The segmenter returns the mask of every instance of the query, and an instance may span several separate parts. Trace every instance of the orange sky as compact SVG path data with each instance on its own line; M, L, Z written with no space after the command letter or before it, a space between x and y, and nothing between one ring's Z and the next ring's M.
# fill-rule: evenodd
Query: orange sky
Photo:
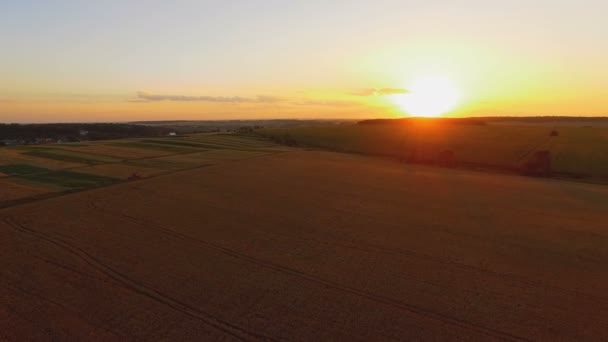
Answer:
M64 0L51 3L9 0L0 4L0 122L113 121L191 119L294 118L360 118L417 115L471 116L502 115L608 115L608 32L604 24L608 3L599 1L509 1L402 1L382 0L357 4L347 1L236 1L226 4L191 1L154 2L142 7L138 1L109 1L96 4Z

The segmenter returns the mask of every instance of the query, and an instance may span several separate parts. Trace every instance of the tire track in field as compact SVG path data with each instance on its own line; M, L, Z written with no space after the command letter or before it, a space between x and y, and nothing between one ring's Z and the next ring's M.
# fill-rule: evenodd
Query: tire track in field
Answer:
M539 143L537 144L532 145L532 147L521 155L518 158L516 162L521 163L524 159L529 157L530 156L535 152L539 150L546 145L550 145L550 144L552 137L548 136Z
M248 331L240 327L220 319L212 315L190 305L169 296L155 289L138 282L106 264L101 261L83 249L60 238L54 237L36 230L28 228L11 216L3 216L1 221L16 231L25 234L32 236L56 246L74 255L96 270L117 282L125 288L163 304L183 314L199 320L208 325L224 333L242 341L258 340L271 341L275 341L275 339L259 334Z
M474 331L487 336L499 339L513 341L529 341L529 339L496 329L478 324L409 304L391 298L324 279L320 277L244 254L232 249L207 241L198 239L164 227L152 222L148 222L124 213L111 210L98 206L94 201L90 201L86 203L89 208L100 211L112 216L117 216L143 227L143 229L153 230L170 236L212 249L240 260L281 273L300 278L335 290L364 298L379 303L397 308L431 319L439 321L442 323Z

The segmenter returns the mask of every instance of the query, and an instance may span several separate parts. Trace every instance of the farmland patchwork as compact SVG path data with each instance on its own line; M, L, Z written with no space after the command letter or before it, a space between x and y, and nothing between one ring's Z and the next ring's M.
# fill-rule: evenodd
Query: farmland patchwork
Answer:
M211 165L223 162L276 153L287 150L283 147L251 136L219 134L201 134L182 137L115 140L81 143L42 145L0 149L0 208L24 202L45 196L109 185L135 179L145 178L178 171Z

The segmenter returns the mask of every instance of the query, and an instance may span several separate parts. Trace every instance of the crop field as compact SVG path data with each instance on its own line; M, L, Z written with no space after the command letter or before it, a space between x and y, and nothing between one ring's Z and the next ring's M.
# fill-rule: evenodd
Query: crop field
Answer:
M152 168L160 170L179 170L192 168L198 165L206 165L205 161L184 161L167 159L171 157L164 157L162 158L148 159L128 161L125 165L140 167Z
M195 154L203 159L216 160L236 160L249 158L253 158L265 154L266 150L262 151L258 150L257 151L241 150L218 150L214 151L210 151L203 153Z
M7 185L0 188L0 208L25 201L29 198L38 199L41 191L31 190L41 186L44 193L53 192L58 194L114 184L126 181L135 174L140 178L152 177L161 174L210 165L222 162L282 152L290 150L276 144L253 137L240 135L210 134L202 134L179 137L148 139L128 139L90 142L27 146L12 148L0 148L0 176Z
M119 180L110 177L100 176L71 171L61 170L54 171L31 175L26 175L21 178L27 180L33 183L39 183L53 185L67 190L82 189L107 185L117 182Z
M3 174L12 176L17 175L19 176L44 172L48 172L48 169L26 164L9 164L7 165L0 165L0 170Z
M367 125L349 125L318 127L303 127L284 129L265 129L257 131L263 136L286 143L349 152L404 158L414 155L430 160L434 159L444 150L453 150L455 161L464 165L501 168L509 170L517 169L538 150L549 150L552 155L553 170L558 174L593 180L608 181L608 128L604 126L591 127L563 126L516 126L498 125L476 126L452 125L440 125L429 123L420 123L407 126ZM550 133L554 128L560 135L551 138Z
M406 340L604 340L608 333L604 318L608 313L608 248L608 186L404 164L385 159L329 152L295 150L242 159L0 209L0 340L277 340L299 341Z
M100 144L83 147L75 147L70 144L65 144L60 147L64 150L67 150L96 155L102 155L120 159L127 159L151 157L166 155L171 153L156 150L121 147Z
M28 197L32 197L57 191L55 188L37 184L29 184L24 181L15 181L10 179L0 178L0 202L8 202Z
M62 169L80 166L83 164L61 161L53 159L36 157L28 154L29 149L23 148L0 148L0 165L21 164L31 165L51 169Z
M69 151L60 149L53 149L43 148L41 149L35 149L25 153L27 155L37 157L69 162L84 164L97 164L105 162L115 162L119 160L108 156L99 155L88 153Z
M78 171L82 173L108 177L118 179L124 180L131 176L135 173L143 177L147 177L156 175L165 172L165 170L152 168L140 167L133 165L121 163L110 163L108 164L103 164L79 169Z
M183 147L167 144L161 144L149 143L138 141L130 141L128 142L117 142L113 144L116 146L132 148L146 149L155 151L159 151L170 152L166 154L191 153L201 151L197 148Z

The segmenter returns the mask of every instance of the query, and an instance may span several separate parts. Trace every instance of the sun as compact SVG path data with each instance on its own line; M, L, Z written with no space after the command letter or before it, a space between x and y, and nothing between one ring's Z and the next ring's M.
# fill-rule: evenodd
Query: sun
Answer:
M409 84L407 94L397 94L392 96L393 102L402 110L408 114L413 116L428 117L436 117L451 111L456 107L460 100L461 94L451 81L447 78L440 76L429 76L416 79Z

